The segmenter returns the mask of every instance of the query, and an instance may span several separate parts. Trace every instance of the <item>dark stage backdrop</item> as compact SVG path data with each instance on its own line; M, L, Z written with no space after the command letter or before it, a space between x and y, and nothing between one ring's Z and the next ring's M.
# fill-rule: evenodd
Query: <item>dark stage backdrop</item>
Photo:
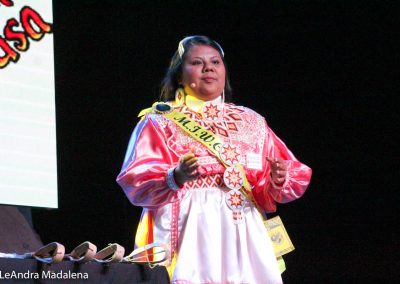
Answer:
M398 169L394 122L399 118L397 106L390 98L398 93L399 85L395 65L400 59L397 44L400 24L397 1L276 1L266 4L262 1L81 1L54 1L54 21L59 197L59 210L33 209L34 227L44 243L59 241L69 250L86 239L102 247L111 242L118 242L129 250L133 249L133 238L141 210L131 205L114 180L120 169L130 135L137 121L137 114L157 99L160 82L180 39L187 35L204 34L216 39L224 48L234 92L234 102L252 108L266 117L270 126L286 143L299 159L313 168L312 184L299 201L279 206L278 210L296 247L295 251L285 257L288 269L283 275L285 283L310 283L322 281L344 283L354 280L362 282L376 280L389 283L400 276L398 266L399 229L397 223Z

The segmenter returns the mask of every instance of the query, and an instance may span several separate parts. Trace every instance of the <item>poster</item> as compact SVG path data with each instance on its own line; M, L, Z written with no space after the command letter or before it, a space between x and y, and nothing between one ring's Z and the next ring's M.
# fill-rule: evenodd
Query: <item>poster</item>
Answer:
M31 206L57 208L57 169L56 146L55 93L52 0L33 1L13 0L0 0L0 204Z

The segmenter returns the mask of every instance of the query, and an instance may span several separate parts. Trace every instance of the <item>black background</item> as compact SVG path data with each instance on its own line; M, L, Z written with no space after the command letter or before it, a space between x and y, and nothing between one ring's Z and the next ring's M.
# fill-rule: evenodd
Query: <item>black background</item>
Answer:
M395 122L400 117L393 99L400 87L395 67L400 58L397 42L399 35L399 5L394 1L275 1L266 3L259 1L54 1L54 24L59 194L59 210L33 209L34 226L44 242L59 241L69 249L86 240L93 242L100 248L111 242L118 242L128 250L133 249L133 240L141 209L131 205L115 181L120 169L130 135L137 121L136 114L157 100L160 82L180 39L188 35L205 34L217 40L224 48L233 90L233 102L247 106L265 116L270 126L302 162L314 169L311 186L301 199L277 208L296 247L295 251L285 257L288 269L283 275L284 283L337 282L359 281L367 283L374 280L390 283L400 277L399 267L397 210L398 188L398 157Z

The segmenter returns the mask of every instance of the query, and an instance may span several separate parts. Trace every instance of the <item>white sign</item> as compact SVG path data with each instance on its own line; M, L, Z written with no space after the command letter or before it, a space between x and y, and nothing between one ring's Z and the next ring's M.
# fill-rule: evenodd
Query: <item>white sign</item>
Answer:
M0 204L6 204L58 208L57 190L56 129L55 118L55 100L52 4L52 0L0 0Z

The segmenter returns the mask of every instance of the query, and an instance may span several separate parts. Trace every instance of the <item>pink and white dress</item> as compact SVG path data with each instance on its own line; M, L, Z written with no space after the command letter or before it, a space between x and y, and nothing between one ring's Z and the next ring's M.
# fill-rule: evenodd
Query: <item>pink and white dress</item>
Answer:
M168 244L176 258L176 265L172 278L172 283L283 283L271 243L259 212L251 202L229 195L230 189L224 184L224 173L226 169L207 148L186 134L173 122L159 114L147 114L136 126L131 138L121 172L116 179L133 205L144 207L141 224L138 229L136 241L138 246L148 242L156 242ZM284 203L300 198L307 187L311 177L311 169L298 161L286 146L272 131L267 125L265 119L251 109L222 102L220 98L200 106L192 104L188 101L175 109L189 116L203 126L217 135L224 143L226 149L235 149L237 155L229 155L243 166L254 196L262 208L268 212L275 212L277 202ZM178 165L180 157L189 151L193 146L200 165L198 170L201 174L198 179L185 183L182 188L177 187L173 179L172 170ZM288 171L284 185L279 187L273 184L270 178L270 167L265 157L281 158L285 161ZM238 200L240 204L240 221L236 219L231 205L238 205Z

